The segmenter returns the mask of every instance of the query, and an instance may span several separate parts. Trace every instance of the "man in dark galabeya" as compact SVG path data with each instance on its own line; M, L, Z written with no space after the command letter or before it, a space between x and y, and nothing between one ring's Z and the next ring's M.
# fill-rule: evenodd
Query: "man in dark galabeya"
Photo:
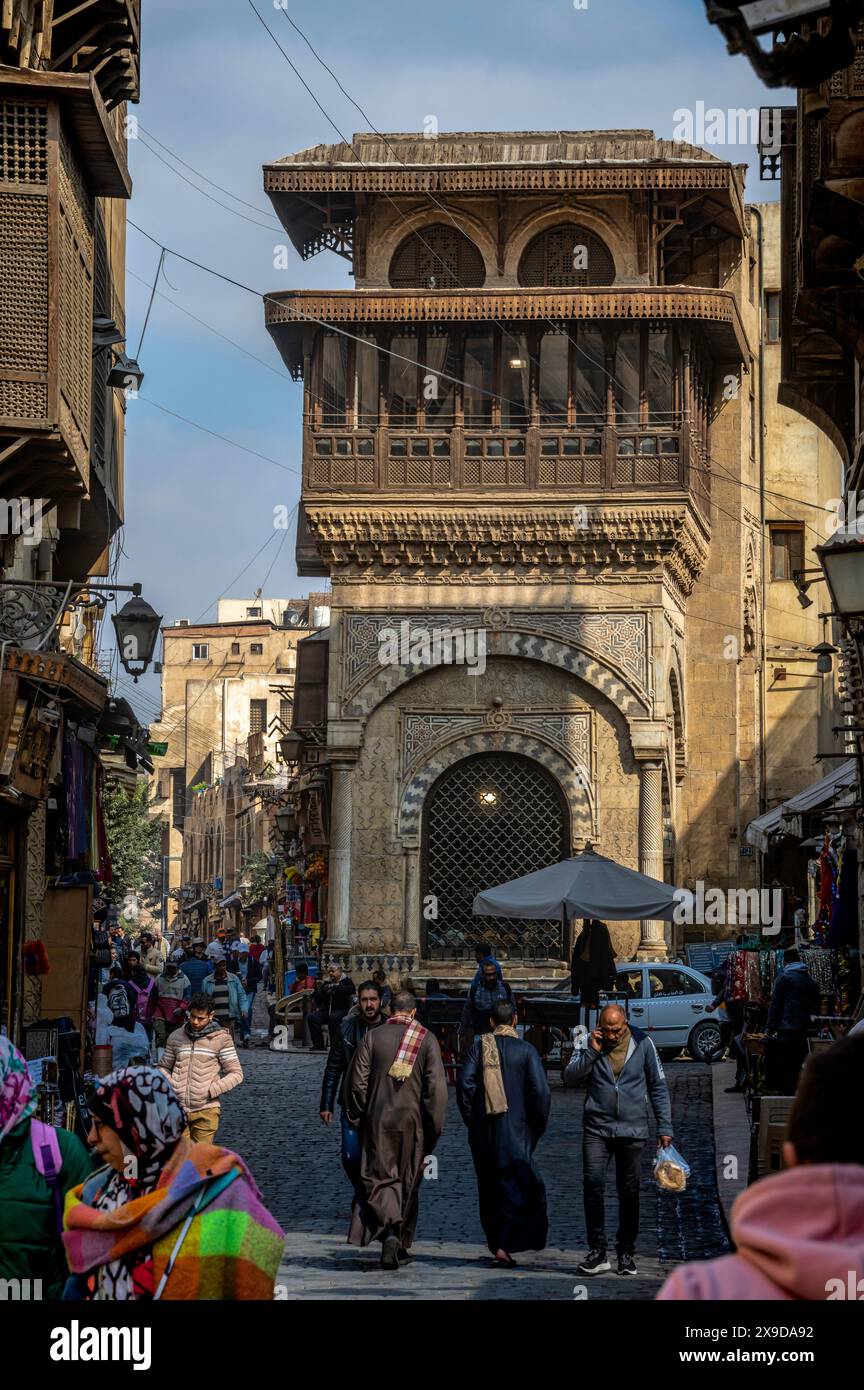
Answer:
M518 1037L514 1024L516 1010L510 1001L500 999L492 1006L491 1031L476 1037L460 1075L458 1097L460 1110L468 1128L471 1151L477 1177L481 1223L492 1255L500 1266L514 1266L513 1252L544 1249L548 1231L545 1188L533 1161L534 1150L547 1125L551 1096L539 1051Z
M349 1122L359 1127L362 1150L359 1185L363 1200L353 1210L348 1242L365 1247L376 1239L382 1242L381 1266L394 1270L410 1250L416 1224L424 1158L431 1154L444 1128L447 1105L447 1084L438 1041L416 1019L417 1000L411 992L401 989L393 995L391 1015L383 1026L368 1030L358 1046L348 1083L347 1110Z

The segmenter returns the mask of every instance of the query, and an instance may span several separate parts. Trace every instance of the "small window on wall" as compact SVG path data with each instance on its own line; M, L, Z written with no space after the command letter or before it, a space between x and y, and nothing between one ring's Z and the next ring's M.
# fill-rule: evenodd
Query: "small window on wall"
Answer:
M250 718L249 725L250 733L253 734L266 731L267 719L267 703L266 699L252 699L250 702Z
M193 643L192 648L192 660L209 660L209 643Z
M263 643L254 642L250 644L250 653L253 655L263 655Z
M803 523L793 526L770 526L771 562L771 581L792 580L794 572L805 568L804 553L804 527Z
M768 291L765 295L765 339L767 343L780 343L780 304L781 296L779 291Z
M239 656L241 651L240 642L231 642L230 654L233 656Z

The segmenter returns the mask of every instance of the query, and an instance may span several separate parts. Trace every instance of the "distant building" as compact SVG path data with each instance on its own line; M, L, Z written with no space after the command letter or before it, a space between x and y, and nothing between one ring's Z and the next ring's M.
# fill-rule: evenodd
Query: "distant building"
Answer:
M153 761L154 812L167 815L163 849L165 893L195 886L187 901L207 895L215 903L235 890L248 854L263 848L263 831L249 814L256 807L254 798L243 800L242 787L257 778L272 779L281 768L277 742L292 726L297 642L329 619L329 594L315 594L303 599L263 599L219 600L216 623L193 624L182 618L163 629L162 719L151 727L152 741L167 743L167 753Z

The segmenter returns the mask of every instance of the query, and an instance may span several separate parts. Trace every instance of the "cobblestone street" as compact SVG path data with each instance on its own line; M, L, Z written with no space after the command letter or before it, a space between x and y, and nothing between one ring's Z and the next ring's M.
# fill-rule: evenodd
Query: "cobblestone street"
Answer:
M218 1141L244 1155L269 1207L289 1235L279 1279L289 1298L521 1299L572 1300L585 1285L590 1299L652 1299L670 1268L684 1260L715 1257L728 1249L715 1183L710 1067L685 1061L667 1066L677 1144L693 1169L686 1193L677 1198L657 1190L650 1175L651 1147L646 1145L637 1278L621 1279L614 1273L586 1280L575 1269L586 1250L581 1179L581 1131L582 1091L564 1090L554 1074L551 1124L538 1150L539 1166L547 1185L550 1219L549 1247L542 1252L519 1255L519 1270L506 1272L490 1265L478 1219L474 1170L452 1088L447 1126L437 1150L438 1178L423 1183L414 1262L392 1275L380 1271L377 1245L363 1252L345 1244L351 1192L340 1163L338 1121L327 1130L317 1117L324 1054L276 1053L251 1049L241 1054L246 1080L225 1099ZM610 1238L614 1235L617 1210L610 1174L607 1219Z

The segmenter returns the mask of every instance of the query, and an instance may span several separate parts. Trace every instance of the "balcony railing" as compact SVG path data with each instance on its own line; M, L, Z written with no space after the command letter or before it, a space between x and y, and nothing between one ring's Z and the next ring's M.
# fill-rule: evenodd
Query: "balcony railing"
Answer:
M674 428L645 425L587 425L566 430L544 425L515 429L387 430L307 429L304 493L450 493L553 492L562 489L691 491L706 511L707 477L685 422Z

